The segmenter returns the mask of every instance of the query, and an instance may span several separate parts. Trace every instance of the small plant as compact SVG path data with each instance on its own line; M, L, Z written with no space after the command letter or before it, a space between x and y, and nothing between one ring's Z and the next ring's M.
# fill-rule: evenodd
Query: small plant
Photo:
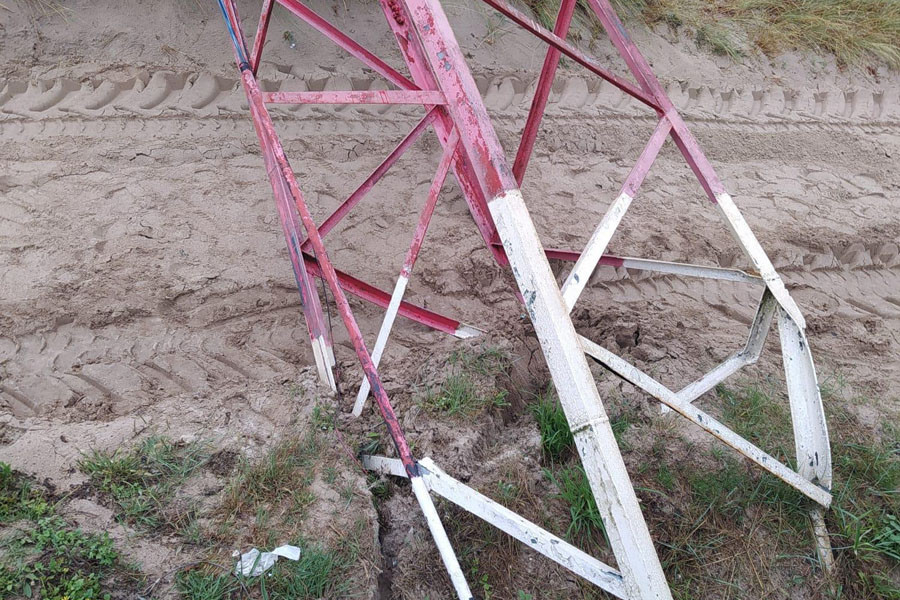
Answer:
M541 446L544 453L551 461L558 461L568 456L574 448L574 439L565 415L551 388L548 388L544 393L539 395L536 402L530 406L531 412L537 422L541 436Z
M320 404L316 404L313 409L312 418L312 423L315 428L321 431L330 431L334 429L334 417L328 410L328 408Z
M570 539L584 541L596 540L598 535L606 536L605 529L591 489L583 468L579 466L565 468L554 473L547 469L543 470L545 474L559 490L558 497L565 501L569 508L570 524L565 535Z
M189 511L167 511L169 501L176 489L210 458L208 445L201 443L180 444L160 436L152 436L127 453L117 450L111 453L94 450L79 460L78 467L89 476L94 486L111 497L119 509L117 517L123 521L147 530L154 530L166 526L176 531L190 528L194 520Z
M114 572L132 577L119 563L119 555L107 533L89 534L73 527L56 513L43 492L4 463L0 463L0 508L3 512L3 522L19 521L16 535L2 540L3 551L0 555L0 598L15 597L80 600L95 600L108 599L111 595L103 590L103 582Z

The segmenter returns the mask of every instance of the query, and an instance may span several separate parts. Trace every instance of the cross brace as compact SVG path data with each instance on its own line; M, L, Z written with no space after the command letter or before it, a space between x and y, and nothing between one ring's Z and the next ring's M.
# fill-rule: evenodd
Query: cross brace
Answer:
M584 353L661 401L664 408L676 412L826 508L831 500L831 461L827 429L802 315L759 243L647 63L628 36L608 0L586 0L630 70L633 81L617 76L565 40L577 0L563 0L552 33L501 0L481 0L550 45L513 167L509 165L439 0L378 0L408 68L409 77L387 64L298 0L264 0L252 51L248 49L233 0L220 0L290 253L320 376L334 388L334 352L312 276L326 280L365 375L353 411L359 415L371 391L400 458L366 457L367 467L408 478L459 598L472 596L429 494L433 491L486 520L616 596L631 599L672 598ZM376 371L397 314L459 337L477 336L480 330L401 301L447 174L453 172L480 233L498 263L510 266L544 353L603 521L619 569L603 564L444 474L430 460L415 461ZM565 55L654 110L659 120L655 131L582 252L542 248L520 192L561 55ZM760 285L765 289L745 347L707 374L677 393L575 331L569 315L599 265ZM265 104L410 104L423 106L425 115L362 184L320 225L314 224ZM671 137L753 266L753 272L611 255L605 252L664 143ZM322 239L350 212L427 129L432 128L444 150L392 294L377 289L333 268ZM691 403L742 367L758 360L769 326L777 317L795 436L798 470L789 468ZM397 87L391 90L262 93L256 80L273 7L277 2ZM347 291L386 308L386 315L371 354L345 297ZM830 565L830 547L820 508L811 511L821 563ZM547 258L576 262L561 289L557 285Z

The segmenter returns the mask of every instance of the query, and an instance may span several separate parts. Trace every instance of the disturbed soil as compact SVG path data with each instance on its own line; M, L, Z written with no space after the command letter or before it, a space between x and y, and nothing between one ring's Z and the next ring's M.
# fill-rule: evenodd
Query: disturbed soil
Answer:
M215 3L175 0L121 4L103 0L49 10L41 3L12 1L0 13L0 254L0 459L65 491L85 482L74 463L88 449L114 450L152 432L215 440L216 445L251 456L261 454L288 424L309 416L302 404L327 395L314 381L313 361L283 239L226 35ZM900 342L900 231L896 202L900 178L900 77L883 69L856 70L819 57L746 58L741 64L705 55L667 29L635 36L805 313L820 380L839 377L870 400L848 407L865 426L897 418ZM540 442L524 408L525 397L548 382L542 359L507 272L492 262L452 177L446 184L406 298L489 332L479 340L464 343L400 319L383 360L385 385L420 456L430 456L454 477L480 484L512 470L528 489L545 487L537 461ZM653 129L654 117L615 89L564 63L522 191L546 247L579 248L586 242ZM620 353L677 390L738 349L753 315L759 290L725 282L682 279L601 267L573 313L578 330ZM321 220L349 194L421 117L421 109L374 107L274 108L273 115L314 216ZM748 265L671 142L664 149L609 248L614 254L742 268ZM386 290L393 284L441 151L437 141L426 135L325 242L337 267ZM473 5L446 5L502 142L513 157L543 57L541 45ZM380 89L384 82L277 8L259 76L266 90ZM439 379L442 362L460 347L502 346L513 358L508 407L473 420L442 420L420 409L416 398ZM381 532L372 518L372 538L380 536L385 574L372 597L441 598L449 592L408 489L402 487L380 506ZM311 5L394 65L402 64L376 4L353 6L317 1ZM341 409L348 413L359 375L347 336L331 308L343 392ZM136 557L153 580L176 566L165 539L139 547ZM564 596L575 584L533 554L520 554L510 572L534 572L536 560ZM649 410L647 399L608 377L599 381L605 396ZM352 299L363 332L373 340L382 312ZM752 374L780 376L777 336ZM358 421L339 418L354 435L380 431L374 413ZM89 520L111 518L100 505L82 497L76 506ZM591 50L621 72L610 46L601 40ZM257 5L240 2L246 28L255 30ZM424 578L409 567L418 555L435 568ZM354 520L329 511L338 528Z

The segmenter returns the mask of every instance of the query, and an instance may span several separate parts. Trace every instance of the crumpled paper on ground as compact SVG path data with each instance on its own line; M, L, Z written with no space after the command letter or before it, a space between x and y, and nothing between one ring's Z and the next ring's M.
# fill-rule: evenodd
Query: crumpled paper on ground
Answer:
M295 561L299 560L301 552L301 548L291 545L282 545L269 552L260 552L257 548L253 548L249 551L237 557L237 562L234 573L238 576L251 577L255 577L261 575L270 569L277 561L279 557Z

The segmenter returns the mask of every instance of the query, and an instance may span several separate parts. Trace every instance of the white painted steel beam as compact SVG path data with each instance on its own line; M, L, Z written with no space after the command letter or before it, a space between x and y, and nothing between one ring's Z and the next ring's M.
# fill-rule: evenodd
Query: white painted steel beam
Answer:
M641 600L672 598L651 538L609 421L565 304L519 191L509 191L489 202L489 207L542 349L573 435L612 548L624 580L626 597Z
M654 379L623 359L588 339L581 336L581 341L586 353L627 381L642 389L744 456L787 483L827 509L833 499L831 493L785 465L700 409L689 403L685 404L679 402L676 394Z
M424 458L419 463L421 477L428 489L494 526L569 570L619 598L626 598L621 574L615 569L601 562L565 541L450 476L439 468L430 458ZM396 476L407 477L401 462L397 459L365 455L361 460L367 469Z
M638 258L624 257L622 263L623 268L648 271L691 277L730 281L739 283L756 284L764 284L763 278L738 269L706 266Z
M759 359L777 304L770 291L766 288L751 327L745 347L699 379L686 386L675 395L680 403L691 403L741 368L754 363ZM666 415L670 410L664 403L661 407L661 412Z
M797 305L787 291L783 282L741 213L736 206L731 196L725 192L716 195L717 206L735 239L750 259L781 307L786 311L797 326L802 330L806 327L804 319Z

